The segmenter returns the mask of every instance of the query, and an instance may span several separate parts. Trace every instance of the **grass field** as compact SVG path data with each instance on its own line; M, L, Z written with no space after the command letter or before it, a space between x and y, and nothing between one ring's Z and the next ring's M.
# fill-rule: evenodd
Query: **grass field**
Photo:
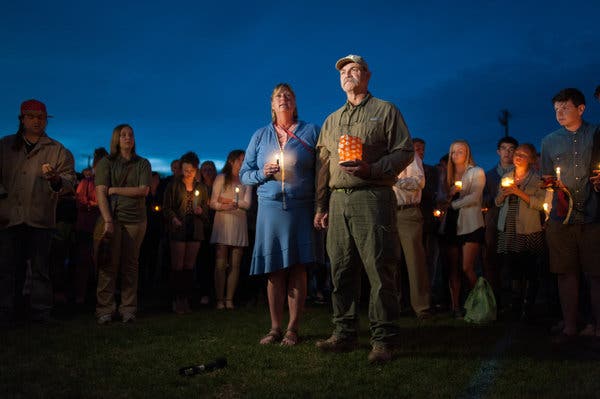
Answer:
M316 339L328 337L331 331L330 311L327 306L308 308L301 329L302 342L297 347L261 346L256 343L269 328L268 313L265 305L229 311L202 309L190 315L180 316L164 313L142 314L134 324L113 323L107 326L97 326L91 313L50 326L24 325L2 332L0 363L0 398L64 397L69 398L180 398L214 397L219 398L345 398L349 397L390 398L472 397L535 398L600 397L600 353L595 343L583 340L567 347L556 347L549 343L546 324L524 325L500 322L489 326L472 326L444 315L422 322L412 317L401 318L403 345L396 350L394 361L382 366L370 366L366 358L369 348L366 315L362 315L361 348L353 352L341 354L322 354L314 346ZM222 356L227 358L228 366L223 369L190 377L178 376L179 367L208 362Z

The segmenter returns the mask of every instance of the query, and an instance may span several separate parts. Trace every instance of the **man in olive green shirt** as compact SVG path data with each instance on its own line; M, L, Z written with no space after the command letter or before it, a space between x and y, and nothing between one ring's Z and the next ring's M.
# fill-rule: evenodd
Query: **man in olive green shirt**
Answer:
M399 244L396 222L397 201L392 189L399 173L413 160L413 149L411 137L401 114L393 104L375 98L368 91L368 84L371 74L365 59L356 55L349 55L337 61L336 67L340 72L340 84L347 96L347 103L329 116L322 127L318 143L316 210L314 224L317 229L327 229L327 249L331 264L334 289L332 294L334 331L330 338L317 342L317 347L325 351L343 351L356 347L357 336L361 265L364 265L371 286L369 310L372 349L368 357L370 363L388 362L392 357L390 345L399 331L395 322L398 316L398 299L395 281ZM348 165L340 165L338 151L339 137L344 134L360 137L363 143L362 158Z

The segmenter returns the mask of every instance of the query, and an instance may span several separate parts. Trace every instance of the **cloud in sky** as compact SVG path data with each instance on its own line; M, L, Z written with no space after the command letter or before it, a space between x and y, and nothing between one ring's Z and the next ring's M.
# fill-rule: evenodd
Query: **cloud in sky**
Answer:
M0 99L0 130L4 134L15 132L19 102L32 97L44 100L55 117L47 132L67 144L81 165L96 146L107 147L113 127L124 121L134 125L139 153L154 160L158 169L191 148L203 159L223 160L232 148L245 148L254 130L270 122L269 95L275 83L289 81L296 91L300 118L319 124L346 100L333 65L336 59L349 53L363 54L374 71L370 87L374 95L398 104L412 132L428 141L427 162L436 162L454 138L466 138L472 143L476 160L486 168L495 161L495 142L504 133L496 118L501 108L511 111L511 132L521 140L532 141L538 148L541 137L556 128L549 99L562 87L580 87L589 98L586 118L598 122L600 105L591 101L592 89L599 83L600 43L597 39L598 2L582 2L568 6L563 2L453 2L429 1L398 5L385 1L309 1L299 4L268 1L212 3L198 2L45 2L34 0L26 3L10 2L3 6L0 40L4 56L0 68L4 94Z

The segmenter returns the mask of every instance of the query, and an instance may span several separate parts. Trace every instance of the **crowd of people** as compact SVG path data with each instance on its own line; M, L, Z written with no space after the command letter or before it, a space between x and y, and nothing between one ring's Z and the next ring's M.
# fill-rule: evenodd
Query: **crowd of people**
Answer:
M363 57L349 54L335 63L347 101L319 126L299 120L295 92L288 83L277 84L271 93L271 122L253 133L246 150L231 150L220 174L211 160L202 162L191 150L172 162L172 176L161 179L148 160L137 154L133 127L124 123L113 128L109 150L95 149L92 165L76 176L72 153L45 133L49 116L44 103L30 99L21 104L18 132L0 139L0 321L4 327L23 317L40 322L51 322L53 306L71 301L79 309L93 301L97 323L133 322L138 314L140 292L149 298L157 287L169 287L167 305L176 314L189 314L195 307L212 305L218 310L233 310L242 303L266 295L270 318L269 331L257 341L261 344L296 345L307 295L332 302L333 332L329 338L315 342L319 350L337 352L357 348L360 303L367 303L372 347L367 359L375 364L390 361L400 333L396 319L410 308L418 319L426 320L443 311L458 319L464 317L464 299L482 275L493 289L499 317L529 320L541 314L535 303L560 304L561 321L555 326L555 343L568 342L583 334L600 339L600 142L600 128L584 121L585 97L578 89L564 89L551 99L560 128L543 139L539 153L535 146L506 135L497 142L498 164L486 172L476 164L472 148L466 140L454 140L437 166L423 164L426 140L411 136L400 111L392 103L375 98L367 88L372 73ZM349 154L339 136L354 143ZM289 321L284 325L284 307L288 307ZM594 94L600 100L600 86ZM95 287L94 299L88 288Z

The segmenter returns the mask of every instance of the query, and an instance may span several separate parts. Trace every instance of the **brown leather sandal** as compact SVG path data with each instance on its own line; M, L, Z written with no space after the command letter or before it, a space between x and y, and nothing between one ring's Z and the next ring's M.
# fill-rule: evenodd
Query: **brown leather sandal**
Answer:
M277 328L278 329L272 329L258 342L262 345L265 345L272 344L282 339L282 333L281 329Z
M297 344L299 340L298 333L297 335L297 330L293 329L287 329L281 343L282 346L293 346Z

